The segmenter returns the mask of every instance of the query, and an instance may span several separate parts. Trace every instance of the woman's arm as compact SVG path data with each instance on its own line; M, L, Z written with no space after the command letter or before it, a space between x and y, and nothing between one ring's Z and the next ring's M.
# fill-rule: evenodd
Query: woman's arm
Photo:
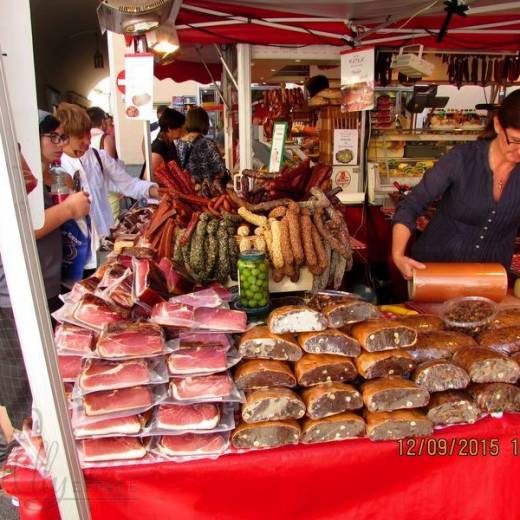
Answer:
M117 155L114 136L113 136L109 134L104 134L103 139L103 150L105 150L112 158L117 159Z
M165 162L163 158L160 154L152 152L151 156L152 168L152 172L155 173L156 169L164 166Z
M411 235L409 228L399 222L393 225L392 234L392 260L403 276L407 280L412 278L414 269L424 269L425 265L410 258L405 255L406 248Z

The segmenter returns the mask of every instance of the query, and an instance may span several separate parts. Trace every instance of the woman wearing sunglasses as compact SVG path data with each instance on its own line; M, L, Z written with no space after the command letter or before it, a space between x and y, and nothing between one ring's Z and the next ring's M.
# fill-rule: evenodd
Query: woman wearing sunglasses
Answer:
M59 308L59 296L61 285L62 250L62 240L60 226L69 219L74 219L87 215L91 209L88 195L83 192L71 194L64 202L53 206L50 190L52 179L49 166L61 157L64 145L69 139L63 134L59 121L51 115L44 115L40 120L39 128L44 190L43 191L45 211L44 227L35 231L38 253L50 312ZM17 428L21 428L23 419L30 415L32 399L10 302L8 288L0 258L0 405L5 406L12 425ZM6 444L0 428L0 461L7 455Z
M433 168L425 173L420 183L414 188L400 205L393 220L392 253L393 261L405 279L411 279L414 269L424 269L424 262L498 262L508 269L511 263L515 240L520 223L520 90L516 90L505 98L493 120L493 131L490 139L477 141L457 146L439 160ZM441 199L437 210L426 230L411 248L409 257L406 252L409 240L416 227L416 221L434 201Z

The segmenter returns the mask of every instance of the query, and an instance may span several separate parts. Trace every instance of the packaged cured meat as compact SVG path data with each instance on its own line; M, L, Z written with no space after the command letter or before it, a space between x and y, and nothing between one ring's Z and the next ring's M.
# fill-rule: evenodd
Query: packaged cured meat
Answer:
M104 291L102 296L106 295L106 297L121 307L130 309L136 303L133 294L133 273L129 270L127 270L126 274L119 280Z
M491 383L496 382L511 383L515 383L520 376L520 367L517 362L509 358L504 355L490 349L482 347L465 347L454 354L453 358L453 362L465 369L474 383Z
M224 346L198 346L200 347L181 348L170 354L167 362L168 370L171 375L200 375L213 373L223 371L237 364L241 359L236 351L228 351Z
M142 430L145 423L144 415L133 415L133 416L104 419L80 426L74 428L74 434L77 439L97 437L118 436L131 436L138 435Z
M85 439L81 441L82 449L82 459L86 462L94 462L114 460L140 459L144 457L147 452L140 438L131 437L106 437L108 438L90 439Z
M480 413L478 408L472 398L466 391L453 390L443 392L439 392L432 395L428 407L427 416L435 426L467 423L472 424L478 419Z
M210 330L218 332L235 333L242 333L246 331L247 327L247 315L244 311L232 310L221 308L215 308L198 307L194 311L195 328L203 330Z
M59 369L61 377L64 382L74 382L77 378L81 370L81 366L82 356L74 356L68 355L66 356L58 356Z
M505 327L516 326L520 326L520 307L510 307L508 308L499 308L499 309L496 315L492 320L489 326L495 329Z
M103 330L97 342L97 352L100 357L111 359L127 359L154 356L164 353L165 349L164 335L160 327L154 323L144 322L124 322L115 324L107 325Z
M457 350L466 347L477 346L476 341L470 336L459 332L449 331L432 331L418 334L417 341L414 346L405 350L419 363L439 359L450 359Z
M221 347L229 350L233 344L233 340L229 335L222 333L216 333L200 331L192 331L180 330L178 334L179 346L181 348L190 348L203 346L212 347Z
M242 406L242 418L245 423L253 423L278 420L299 419L305 415L306 407L300 397L293 391L287 388L277 387L255 390L247 394L245 403Z
M55 344L59 353L68 352L76 354L81 354L90 353L94 347L95 343L95 333L91 330L67 323L62 323L57 326L55 332Z
M445 359L425 362L417 367L413 375L413 380L418 384L422 386L431 393L436 392L442 392L448 390L457 390L466 388L470 382L470 378L467 372L461 367Z
M86 294L80 300L75 307L73 311L72 317L80 323L87 327L91 328L96 331L101 331L105 325L125 321L129 316L128 310L100 298L91 294Z
M379 316L379 312L375 306L362 300L352 299L344 299L346 300L329 303L322 308L322 314L326 317L329 327L338 328L376 318Z
M390 376L390 377L373 380L367 382L362 385L361 389L365 405L369 411L374 412L384 411L389 412L400 409L417 408L425 406L429 400L429 394L427 390L413 382L397 376Z
M317 384L329 382L340 382L353 381L357 376L357 370L352 360L343 356L339 356L330 354L306 354L299 361L295 363L295 374L299 385L305 387L313 386Z
M478 335L477 340L480 346L489 348L505 355L511 355L520 352L520 326L511 326L497 329L490 329L482 332Z
M190 431L213 430L218 426L221 421L221 410L220 406L214 403L199 403L190 405L178 404L161 404L156 408L154 417L149 432L155 434L158 432L177 432L186 433ZM231 419L227 418L228 422L234 423L233 417L231 412ZM227 407L226 412L228 414L231 409Z
M280 361L270 360L250 360L241 364L235 371L234 377L237 387L241 390L250 390L267 387L280 386L292 388L296 385L296 378L288 363Z
M68 294L66 300L71 303L75 303L79 302L82 297L87 294L95 294L101 280L95 276L91 276L77 282L73 285L72 290Z
M399 320L387 320L380 319L376 320L372 320L360 323L353 326L351 332L352 336L357 340L366 351L373 352L413 346L417 340L417 333L413 328L403 325Z
M419 333L424 332L428 332L437 330L441 330L445 329L443 320L439 317L435 315L425 314L417 314L413 315L404 316L399 318L401 322L405 325L415 329Z
M164 276L166 282L166 286L169 294L178 295L186 294L191 292L196 282L191 276L190 277L181 266L177 265L168 258L163 257L159 262L158 266Z
M473 384L469 386L469 391L480 411L484 413L520 412L520 388L514 385L506 383L488 383L486 384Z
M261 422L252 424L242 423L232 432L231 442L234 447L238 449L252 449L273 448L293 444L298 444L301 433L301 429L298 421L289 420L279 421Z
M360 416L351 412L347 412L316 420L306 419L303 424L301 441L307 444L342 440L351 438L364 437L365 433L365 420Z
M345 333L335 329L326 329L325 331L319 332L313 332L303 333L298 335L298 341L302 349L308 353L321 354L334 354L344 356L356 357L361 353L361 349L357 340L349 336Z
M302 351L300 347L293 337L289 334L277 335L270 332L267 326L261 325L257 325L242 335L238 345L239 352L243 357L253 359L268 359L284 361L298 361L302 355Z
M372 379L381 378L394 375L405 377L409 376L416 365L416 361L407 351L398 349L388 350L378 352L364 352L354 360L359 374L366 379Z
M159 325L171 327L186 328L191 328L195 326L194 315L194 311L193 307L183 304L166 302L162 302L155 305L152 310L151 321Z
M140 301L150 306L152 306L160 302L167 300L169 296L167 284L164 275L155 262L149 259L139 258L134 257L132 261L132 265L134 276L134 297L136 301Z
M103 359L88 358L84 360L78 382L78 392L74 392L75 397L87 394L93 392L125 388L141 385L158 384L167 383L169 378L164 360L160 358L140 359L120 361L110 361Z
M191 404L201 402L243 402L243 394L239 392L228 372L216 374L199 376L177 377L172 377L170 381L170 395L173 403L180 403Z
M365 416L367 428L367 436L373 441L396 440L408 437L415 437L432 435L433 430L433 424L424 414L416 410L398 410L390 412L373 412L367 411Z
M224 302L213 288L209 288L200 291L183 294L170 298L169 302L190 306L194 308L200 307L213 308L221 307Z
M168 459L174 459L188 457L192 458L211 457L218 456L225 452L229 444L229 435L224 433L189 433L180 435L164 435L160 437L154 450L155 452Z
M361 394L351 385L340 383L326 383L302 390L302 398L307 408L307 416L313 419L319 419L344 412L350 410L360 409L363 405Z
M271 312L268 318L267 323L270 332L274 334L281 334L320 331L325 330L327 326L327 320L321 313L306 306L300 305L283 306Z
M106 266L103 270L99 269L95 276L102 277L98 285L98 289L105 289L111 287L119 281L131 271L128 267L116 262L110 264L106 264Z

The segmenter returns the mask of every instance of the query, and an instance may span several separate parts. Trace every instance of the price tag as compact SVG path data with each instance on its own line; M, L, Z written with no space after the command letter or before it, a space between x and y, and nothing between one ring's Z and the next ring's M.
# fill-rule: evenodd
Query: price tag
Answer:
M269 164L269 172L279 172L281 168L281 164L284 156L285 144L288 126L288 122L278 122L274 123L271 150Z

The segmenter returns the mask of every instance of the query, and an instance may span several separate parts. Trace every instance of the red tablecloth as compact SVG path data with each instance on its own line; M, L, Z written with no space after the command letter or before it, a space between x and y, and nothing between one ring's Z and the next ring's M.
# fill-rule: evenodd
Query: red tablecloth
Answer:
M452 520L517 520L520 516L519 465L517 456L520 452L520 415L509 415L501 419L487 418L471 426L453 427L436 432L430 439L380 443L358 440L309 446L299 446L222 457L216 461L197 461L183 464L167 463L151 466L87 470L86 477L93 520L122 520L126 519L153 520L162 518L204 520L264 520L289 519L422 520L443 519ZM19 497L21 520L57 520L59 516L49 481L44 481L33 471L20 469L2 481L6 492Z

